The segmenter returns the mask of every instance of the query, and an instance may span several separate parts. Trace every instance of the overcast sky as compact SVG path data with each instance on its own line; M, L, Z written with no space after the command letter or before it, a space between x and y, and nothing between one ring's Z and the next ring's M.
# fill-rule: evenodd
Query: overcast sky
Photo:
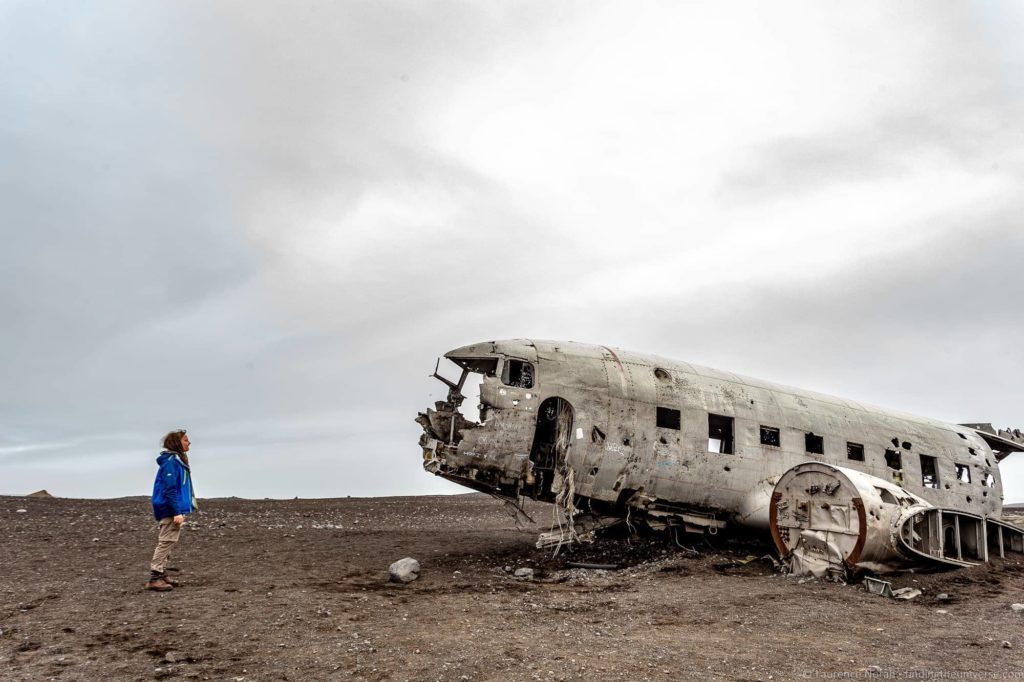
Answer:
M162 433L184 426L192 438L196 486L201 496L277 497L412 494L462 490L422 471L415 414L444 394L428 376L438 355L469 342L519 337L577 340L649 352L941 419L1024 427L1024 224L1024 4L1017 2L399 2L45 2L0 0L0 493L94 497L149 494ZM1024 455L1004 462L1008 501L1024 499Z

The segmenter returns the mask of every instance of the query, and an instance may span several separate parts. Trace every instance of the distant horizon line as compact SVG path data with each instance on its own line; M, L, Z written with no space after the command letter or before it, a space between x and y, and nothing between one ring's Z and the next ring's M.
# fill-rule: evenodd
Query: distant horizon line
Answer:
M447 493L431 493L396 495L350 495L311 497L296 496L286 497L260 497L222 496L198 497L197 500L232 500L265 501L320 500L353 499L378 499L432 497L444 497L470 495L480 495L487 496L487 493L474 491L460 492ZM0 498L33 499L90 500L113 500L150 499L150 495L128 495L108 497L89 497L63 496L50 493L45 490L22 494L6 493L0 493ZM38 495L43 491L47 495Z
M463 496L488 496L487 493L472 491L467 492L433 493L398 495L341 496L311 497L294 496L290 497L263 497L255 498L251 497L231 496L200 497L196 499L213 501L220 500L271 501L335 500L348 499L384 499ZM134 495L110 497L69 497L54 495L45 490L22 494L0 493L0 498L27 499L91 500L98 501L133 500L150 500L150 495ZM1011 507L1024 509L1024 498L1021 501L1003 502L1003 508ZM37 495L44 492L46 495Z

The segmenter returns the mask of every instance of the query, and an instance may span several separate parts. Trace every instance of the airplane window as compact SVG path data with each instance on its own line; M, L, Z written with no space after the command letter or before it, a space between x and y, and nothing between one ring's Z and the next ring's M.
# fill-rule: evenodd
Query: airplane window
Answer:
M475 373L483 374L491 377L495 376L498 362L498 358L464 359L453 359L453 362Z
M885 459L887 467L898 471L902 469L902 462L901 453L895 450L887 449L885 452Z
M920 457L922 476L922 486L935 489L939 488L939 482L937 458L921 454Z
M709 414L708 419L709 426L708 437L708 444L709 452L723 454L733 454L733 418L719 415Z
M808 432L805 437L805 449L807 453L816 454L823 454L824 450L823 443L823 437Z
M995 481L994 476L990 473L986 473L981 484L986 487L990 487L994 486Z
M658 406L656 412L656 423L657 427L678 430L681 428L681 414L679 410Z
M507 386L523 388L532 388L534 384L534 376L533 367L530 363L519 360L511 359L506 362L503 371L502 381Z
M956 463L955 465L957 478L960 482L971 483L971 474L969 465Z
M777 447L779 447L781 442L780 437L780 431L778 428L770 427L762 425L760 428L760 440L761 444Z
M864 445L848 442L847 445L847 454L849 460L865 462L864 451Z

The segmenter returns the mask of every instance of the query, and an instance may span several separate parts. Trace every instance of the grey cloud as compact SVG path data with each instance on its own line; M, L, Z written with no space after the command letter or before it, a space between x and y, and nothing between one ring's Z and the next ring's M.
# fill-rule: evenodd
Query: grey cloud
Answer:
M997 171L1012 177L1024 177L1024 159L1018 149L1006 147L1005 130L1024 114L1024 108L1016 104L1006 104L998 116L987 115L985 121L971 115L973 106L952 110L940 115L924 115L907 111L885 115L863 127L830 130L826 135L776 139L752 151L749 159L723 175L718 191L719 200L726 202L737 200L756 202L781 196L793 196L811 193L825 187L843 186L852 183L893 179L909 175L923 159L943 159L954 162L958 167L981 173Z
M1023 288L1015 268L1024 256L1024 239L1016 225L1016 211L1000 215L980 215L983 227L955 229L928 246L878 259L856 261L827 280L811 280L795 285L763 285L755 289L746 286L706 292L668 306L675 314L660 325L662 339L691 339L694 353L719 360L731 356L734 370L888 406L950 420L1021 421L1017 387L1024 365L1019 339L1024 337L1024 319L1016 311ZM733 333L707 335L709 329L730 329Z
M946 4L935 6L902 6L894 9L893 23L912 25L915 37L927 36L940 48L932 51L930 61L909 84L901 63L874 75L877 85L852 122L818 134L774 136L749 151L750 155L722 176L718 192L721 201L762 201L781 196L798 196L828 187L899 178L910 173L918 163L947 164L976 173L998 172L1011 178L1024 178L1024 157L1021 153L1020 136L1007 131L1018 131L1024 108L1019 79L1009 74L1019 73L1024 61L1020 50L1007 47L1009 41L994 43L997 33L991 22L1007 19L969 10L961 5Z
M953 398L981 371L992 386L1004 364L1020 367L1019 322L1009 319L1021 247L1011 210L978 212L979 231L967 216L943 226L945 240L877 262L856 262L836 276L798 288L752 281L681 297L668 290L636 291L624 280L622 302L570 295L580 278L599 270L615 282L617 258L637 264L659 255L657 245L633 243L628 223L615 232L590 233L590 225L554 225L510 190L424 144L431 116L443 111L456 84L562 25L549 4L305 3L289 6L249 3L182 4L140 11L135 4L15 6L0 21L0 159L0 221L6 242L0 257L4 433L0 433L1 493L47 488L60 495L145 494L158 438L169 428L186 427L194 434L203 495L378 494L446 489L418 468L416 413L439 396L440 386L427 378L436 356L451 348L487 338L531 336L600 342L654 352L900 407L998 420L1014 386ZM884 178L901 169L901 157L935 148L966 150L966 168L981 167L999 143L1008 108L980 97L970 123L906 111L865 124L860 142L836 146L835 136L764 145L724 191L761 196L818 182ZM402 235L376 234L338 271L314 252L296 255L286 238L324 209L345 248L347 220L365 196L397 188L434 193L457 208L442 223ZM968 348L981 333L989 353L960 371L957 381L919 379L955 363L914 353L915 346ZM781 183L752 191L750 177L770 177ZM601 241L622 245L610 255L589 248Z

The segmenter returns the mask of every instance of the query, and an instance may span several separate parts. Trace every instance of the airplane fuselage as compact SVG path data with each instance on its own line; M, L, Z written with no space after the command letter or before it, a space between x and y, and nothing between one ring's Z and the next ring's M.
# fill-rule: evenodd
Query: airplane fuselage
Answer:
M767 528L770 493L782 473L809 459L861 471L904 488L936 506L999 518L1003 492L995 457L987 442L970 428L872 407L852 401L653 356L576 343L515 340L468 345L445 355L471 373L484 374L480 389L481 423L447 422L448 432L427 428L426 440L439 436L424 457L435 462L433 472L474 488L509 497L521 494L550 501L564 488L569 471L574 494L608 509L630 505L655 513L678 512L707 516L711 527L723 520Z

